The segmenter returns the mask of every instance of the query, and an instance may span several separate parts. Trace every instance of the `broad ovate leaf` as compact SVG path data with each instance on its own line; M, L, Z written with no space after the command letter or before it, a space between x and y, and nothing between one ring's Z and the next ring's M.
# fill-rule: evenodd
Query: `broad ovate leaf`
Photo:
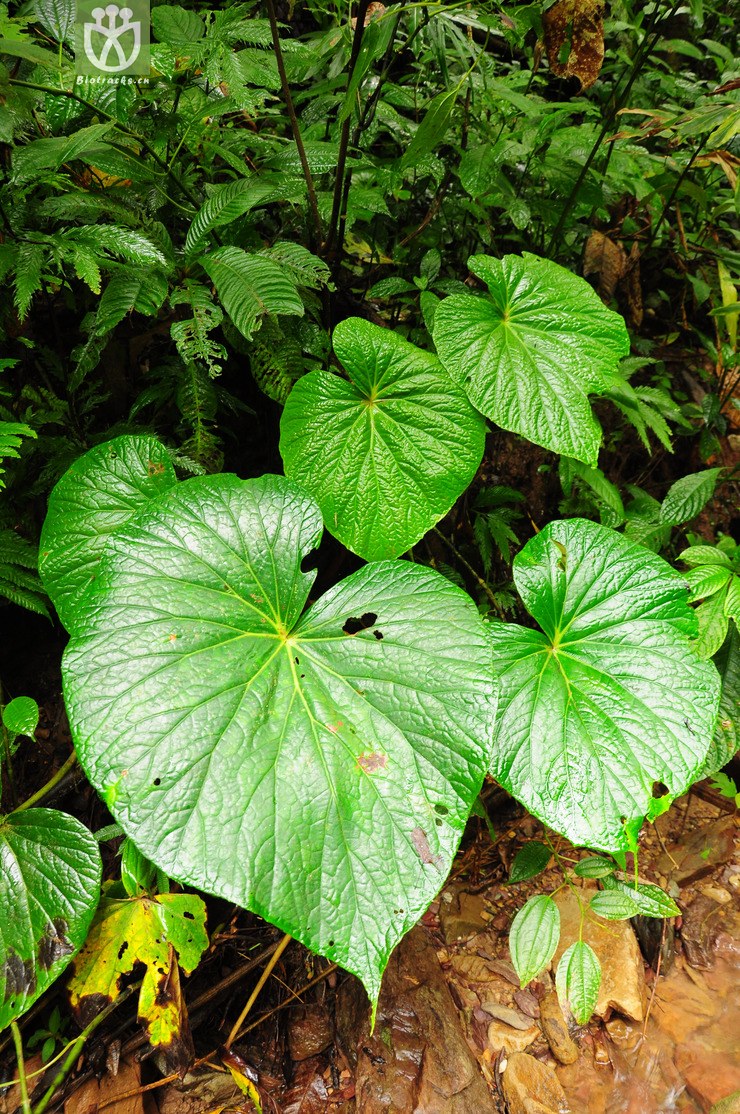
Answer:
M333 334L334 350L348 373L348 380L323 370L301 377L290 394L282 416L280 448L287 474L316 498L328 529L347 547L369 561L396 557L410 548L444 515L473 479L482 457L486 425L437 360L393 332L355 317L339 323Z
M180 991L179 968L189 975L196 967L209 943L205 928L206 910L203 900L194 893L169 893L118 898L106 894L102 899L86 942L76 959L69 987L71 1003L82 1025L86 1024L106 1005L115 1001L123 988L125 978L139 964L144 966L144 974L139 996L138 1018L145 1027L151 1044L164 1054L169 1070L186 1070L192 1051L187 1015Z
M657 886L646 883L641 883L634 885L612 876L603 879L603 884L607 893L612 893L627 897L633 902L638 912L644 916L659 918L667 918L680 916L681 911L671 897Z
M39 721L39 708L37 703L32 697L20 696L11 700L2 710L2 722L9 734L14 737L21 735L33 738Z
M670 525L680 525L694 519L701 511L713 495L717 481L722 472L722 468L713 468L685 476L675 482L669 490L661 506L661 521Z
M734 622L730 623L728 633L724 643L714 660L720 675L722 686L718 716L713 740L706 759L702 775L707 776L715 773L730 761L740 747L740 632Z
M452 295L439 304L435 312L433 338L442 363L465 391L476 408L499 425L551 450L596 467L602 431L589 403L588 395L606 393L621 358L629 352L629 339L622 317L607 308L585 280L550 262L524 252L522 256L508 255L499 260L478 255L469 258L468 268L488 286L488 296Z
M556 986L558 997L563 1008L569 1008L578 1025L586 1025L595 1008L601 983L601 969L598 957L591 947L583 941L577 941L564 952L559 962L556 977Z
M109 537L145 503L172 487L177 481L169 453L155 438L147 435L125 435L95 447L76 460L53 489L40 540L39 570L45 587L65 627L71 632L82 599L95 577L102 552Z
M552 856L552 850L540 841L530 840L517 852L512 863L508 880L510 884L517 884L536 876L546 869Z
M684 792L700 773L712 737L719 695L719 677L713 664L698 660L689 640L696 628L696 616L687 603L687 585L663 559L607 528L589 521L575 519L550 523L514 559L514 579L524 605L542 629L535 630L508 623L491 623L495 666L503 687L491 773L539 819L577 844L611 852L631 849L625 822L636 822L654 810L653 787L660 782L668 789L664 804Z
M529 899L514 917L509 934L509 946L512 963L517 974L522 988L541 974L551 961L560 938L560 912L552 897L545 895L538 895Z
M110 539L101 567L96 603L65 653L63 682L77 752L90 779L142 853L170 876L249 908L360 976L375 1000L389 952L418 918L443 884L490 759L496 696L490 640L471 600L437 572L399 560L369 564L330 590L302 614L315 573L302 571L302 563L321 538L322 522L317 503L286 479L272 476L246 481L222 475L186 481L143 510Z
M102 863L97 843L89 831L77 819L52 809L32 808L0 818L0 1007L0 1030L22 1014L61 974L84 942L98 902Z

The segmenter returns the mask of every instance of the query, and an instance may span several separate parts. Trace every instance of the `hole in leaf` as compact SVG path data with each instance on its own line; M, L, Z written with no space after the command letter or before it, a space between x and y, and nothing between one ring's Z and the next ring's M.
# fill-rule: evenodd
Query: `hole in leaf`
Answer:
M378 640L382 640L384 636L382 632L381 631L377 629L373 631L374 637Z
M359 617L351 617L347 619L342 629L345 634L350 635L354 635L363 630L371 628L376 622L378 617L375 613L368 612Z
M446 816L449 812L449 807L441 803L437 803L434 807L435 812L440 816Z
M194 914L188 911L184 911L182 916L186 919L190 920L194 920L195 919Z
M295 656L294 661L296 665L298 665L300 664L300 660L298 656Z
M124 941L119 948L117 956L118 960L121 960L129 945L128 941Z
M157 777L159 778L155 778L153 782L153 786L157 787L162 784L161 783L161 778Z
M653 786L652 795L653 798L660 798L666 795L669 791L667 787L663 783L659 782L655 782Z

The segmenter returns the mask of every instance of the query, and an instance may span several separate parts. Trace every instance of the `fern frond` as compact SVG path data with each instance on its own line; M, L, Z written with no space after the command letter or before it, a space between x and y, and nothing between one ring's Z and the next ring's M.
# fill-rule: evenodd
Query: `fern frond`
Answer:
M208 471L218 471L222 464L223 456L220 450L220 441L213 429L217 406L217 397L213 383L207 372L194 362L182 363L176 394L176 403L180 411L184 422L190 428L190 434L182 444L181 451Z
M3 461L12 458L18 458L22 440L27 437L36 438L37 434L31 427L24 423L0 421L0 490L5 486L2 477L4 470Z
M12 530L3 528L0 532L0 595L23 607L43 615L49 617L45 595L37 570L38 556L36 548Z
M259 388L270 398L282 404L286 402L294 383L307 371L301 345L290 325L277 319L266 319L248 350L250 369Z
M300 244L290 242L278 241L268 248L261 249L256 254L278 264L288 275L296 285L317 289L324 287L334 289L331 279L331 272L329 266Z
M17 248L15 263L15 304L18 316L21 321L26 317L32 298L42 288L42 273L46 254L44 245L37 243L20 243Z
M223 361L227 358L226 348L209 336L210 332L220 326L223 320L223 312L213 301L209 290L201 284L188 281L174 291L170 299L170 305L187 304L192 308L192 317L172 323L171 335L177 347L179 355L185 364L195 361L205 365L211 378L221 373Z

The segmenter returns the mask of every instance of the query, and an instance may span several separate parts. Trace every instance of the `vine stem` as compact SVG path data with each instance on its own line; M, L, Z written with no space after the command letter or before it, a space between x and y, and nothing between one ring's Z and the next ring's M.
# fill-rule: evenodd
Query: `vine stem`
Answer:
M242 1026L256 1000L275 967L281 956L292 939L291 934L285 934L273 953L265 967L256 985L239 1016L233 1026L224 1045L225 1050L230 1049L233 1043L238 1036Z
M339 227L344 189L344 176L350 136L351 117L352 113L348 111L341 128L334 193L328 233L324 248L324 254L329 255L333 249ZM364 31L365 20L371 0L359 0L353 39L347 73L347 93L350 88L354 71L360 52Z
M74 750L66 761L54 775L38 790L30 797L18 806L14 811L17 813L25 810L31 807L38 801L47 795L63 778L73 767L78 759Z
M64 1082L67 1076L76 1063L88 1038L108 1016L141 987L143 981L139 980L125 989L116 999L108 1004L82 1031L71 1045L67 1054L61 1064L49 1087L40 1100L32 1110L29 1104L27 1112L24 1108L24 1114L44 1114L58 1089Z
M432 527L433 531L450 549L469 574L472 575L478 584L482 589L497 612L501 615L501 608L492 591L488 585L480 576L473 567L462 555L452 541L445 536L437 527Z
M21 1096L21 1109L24 1114L31 1114L31 1107L29 1101L21 1034L15 1019L11 1023L11 1028L17 1061L18 1071L18 1079Z
M318 208L316 192L299 125L285 68L274 4L274 0L266 0L274 53L286 106L308 193L309 203L314 224L314 240L321 244L322 236L322 224Z

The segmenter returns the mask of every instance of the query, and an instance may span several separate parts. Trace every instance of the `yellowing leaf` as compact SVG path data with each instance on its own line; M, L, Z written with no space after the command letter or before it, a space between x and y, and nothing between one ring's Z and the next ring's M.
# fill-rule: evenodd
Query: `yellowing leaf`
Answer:
M738 294L729 272L719 259L717 263L723 308L731 307L738 303ZM733 349L735 349L737 344L738 318L740 311L740 303L738 308L722 315L728 334L728 338Z
M146 967L139 998L139 1020L145 1025L150 1042L163 1052L172 1070L185 1070L191 1057L192 1046L179 984L179 964L187 974L196 967L208 943L205 927L205 905L197 895L180 893L120 899L104 896L83 949L75 961L70 987L71 1003L83 1025L104 1006L118 997L123 977L141 963Z

